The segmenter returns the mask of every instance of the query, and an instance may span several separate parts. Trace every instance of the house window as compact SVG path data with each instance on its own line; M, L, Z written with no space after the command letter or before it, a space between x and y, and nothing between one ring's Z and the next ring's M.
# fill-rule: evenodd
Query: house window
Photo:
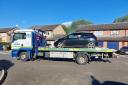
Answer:
M119 35L119 31L111 31L111 35Z
M96 36L102 36L103 35L103 31L95 31L94 34Z
M52 31L47 31L46 34L47 37L53 37L53 35Z
M51 33L47 32L46 31L46 35L49 35Z

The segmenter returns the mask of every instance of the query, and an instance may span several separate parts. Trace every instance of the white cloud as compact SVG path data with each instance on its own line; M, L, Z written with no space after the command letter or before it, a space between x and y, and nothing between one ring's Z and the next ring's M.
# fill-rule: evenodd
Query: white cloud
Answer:
M62 23L63 25L70 26L72 23L72 21L68 21L70 22L66 22Z
M19 25L17 24L14 26L19 27Z

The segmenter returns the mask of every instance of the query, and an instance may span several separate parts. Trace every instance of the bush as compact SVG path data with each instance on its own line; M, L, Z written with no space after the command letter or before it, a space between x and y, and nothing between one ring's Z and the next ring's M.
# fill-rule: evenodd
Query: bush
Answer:
M3 46L3 50L11 50L11 43L4 42L0 42L0 46L1 44Z

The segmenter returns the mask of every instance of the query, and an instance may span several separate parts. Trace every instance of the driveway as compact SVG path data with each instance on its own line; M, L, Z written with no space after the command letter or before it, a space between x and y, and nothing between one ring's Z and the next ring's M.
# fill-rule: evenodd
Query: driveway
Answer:
M60 60L62 61L54 60L47 60L33 61L23 62L19 60L16 60L11 58L9 53L3 54L5 53L1 53L0 56L0 67L4 67L8 72L7 76L3 84L4 85L128 85L128 60L127 55L123 56L118 56L118 58L116 59L111 59L103 61L93 61L89 64L85 65L78 65L75 63L71 61L66 61Z

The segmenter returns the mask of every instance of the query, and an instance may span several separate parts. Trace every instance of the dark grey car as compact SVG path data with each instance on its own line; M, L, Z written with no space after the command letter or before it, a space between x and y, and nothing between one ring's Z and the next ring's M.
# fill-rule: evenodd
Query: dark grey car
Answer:
M94 48L97 44L97 40L96 36L92 33L74 33L70 34L66 36L55 41L54 46L57 47L66 47L64 48L69 47L73 47L80 48L78 47L83 48Z

